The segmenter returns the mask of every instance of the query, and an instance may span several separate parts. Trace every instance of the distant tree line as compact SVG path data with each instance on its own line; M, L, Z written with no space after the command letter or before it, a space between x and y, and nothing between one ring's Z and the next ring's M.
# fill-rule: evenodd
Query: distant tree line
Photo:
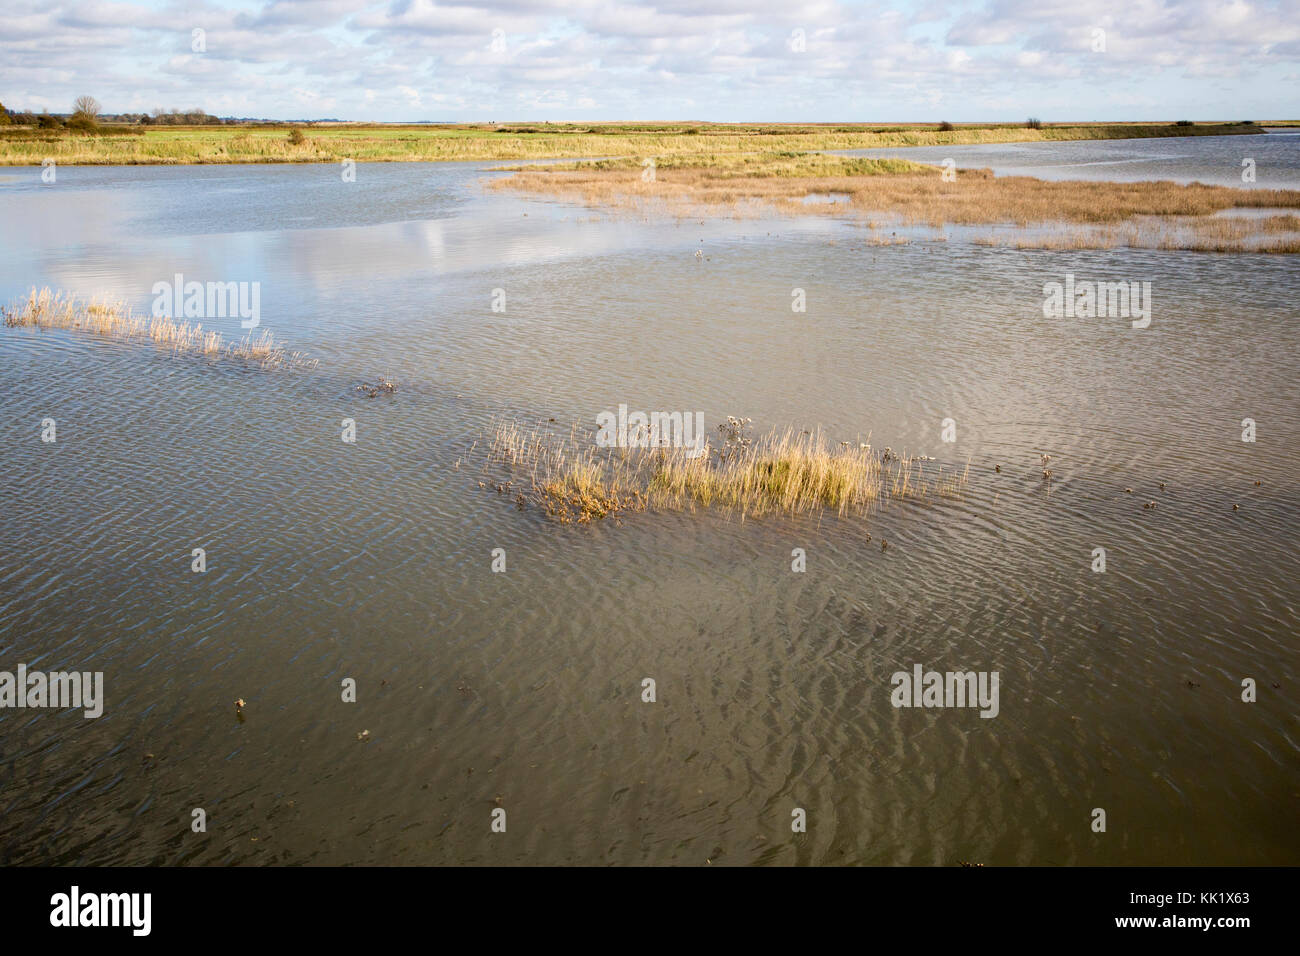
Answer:
M287 121L275 121L250 117L217 117L198 107L188 110L158 108L148 113L103 113L98 102L92 97L79 97L68 114L52 114L47 111L9 110L0 103L0 126L21 125L52 129L68 128L73 130L94 131L102 123L117 125L152 126L188 126L283 125L287 123L339 122L335 119Z
M224 125L226 121L219 117L207 113L202 109L197 107L186 111L174 109L167 111L160 109L153 110L151 114L123 114L123 122L135 122L141 125Z
M132 113L104 114L97 100L89 96L81 96L75 101L70 114L35 113L27 110L9 110L0 103L0 126L12 124L34 126L41 128L66 128L87 131L97 128L100 123L152 126L189 125L225 125L241 122L234 119L224 119L210 114L198 107L184 111L176 109L166 110L159 108L149 113Z

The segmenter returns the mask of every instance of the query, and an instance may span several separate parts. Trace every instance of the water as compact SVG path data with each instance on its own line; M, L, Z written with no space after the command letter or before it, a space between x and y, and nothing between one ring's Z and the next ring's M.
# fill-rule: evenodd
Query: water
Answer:
M28 168L0 175L0 299L43 284L150 306L152 284L173 277L261 282L263 326L321 361L313 373L277 374L211 365L66 333L0 329L0 668L103 670L108 703L97 721L73 711L0 710L0 858L6 863L454 863L1283 864L1297 861L1296 622L1300 395L1296 386L1297 268L1293 257L1125 251L1046 252L983 248L960 237L877 248L851 219L645 222L483 190L487 164L361 165L354 185L327 166L60 169L53 187ZM963 499L889 506L865 518L738 519L708 513L631 515L619 524L559 526L478 485L482 432L496 416L585 421L618 407L702 411L711 425L731 413L937 457L927 469L972 469ZM1043 319L1043 285L1066 274L1152 282L1155 310L1147 330L1120 319ZM893 708L889 675L913 667L1000 672L1000 714ZM1149 149L1193 159L1144 164L1161 177L1214 164L1226 144L1204 139L1149 141ZM397 395L367 401L353 386L383 372L401 384ZM1080 144L1050 144L1037 161L1074 161ZM790 833L793 808L808 811L808 833ZM1240 701L1242 678L1258 681L1258 703ZM57 419L57 443L39 441L44 417ZM1107 809L1108 833L1090 831L1094 807ZM207 549L207 573L190 572L194 547ZM1240 441L1244 417L1258 422L1258 443ZM345 417L357 420L356 445L339 440ZM343 679L357 680L358 703L340 701ZM190 832L193 809L207 811L208 833ZM508 812L507 834L489 832L498 806ZM793 548L807 551L807 573L791 573ZM792 288L805 289L808 312L791 312ZM505 549L507 573L491 573L492 549ZM640 701L645 677L657 681L657 703ZM1095 547L1107 549L1107 572L1090 570ZM939 440L944 418L956 422L956 443Z
M953 158L958 168L990 168L998 175L1030 176L1046 180L1096 180L1125 182L1165 180L1183 183L1195 182L1243 188L1300 189L1300 128L1274 128L1263 134L975 145L841 151L845 155L911 159L941 166L946 158ZM1244 159L1254 159L1255 182L1242 182Z

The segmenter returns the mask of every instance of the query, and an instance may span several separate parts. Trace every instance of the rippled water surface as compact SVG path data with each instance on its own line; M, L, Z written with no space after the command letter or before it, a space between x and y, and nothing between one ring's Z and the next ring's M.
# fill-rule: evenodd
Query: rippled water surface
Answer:
M103 670L106 712L0 710L0 859L7 863L453 863L1292 864L1298 861L1296 679L1300 440L1296 257L1124 251L1023 251L980 247L958 236L876 247L852 218L645 222L482 190L486 165L362 165L350 184L332 166L63 168L50 186L31 168L0 173L0 299L44 285L151 306L153 283L173 278L260 282L263 325L321 364L293 375L215 365L78 334L0 328L0 668ZM496 416L587 422L624 402L634 409L703 411L710 426L732 414L936 457L929 470L971 470L961 499L889 505L865 518L646 514L592 526L559 526L478 484L483 431ZM1199 139L947 149L962 164L1116 178L1233 178L1237 144ZM1000 711L894 709L889 675L913 667L1000 672ZM1151 282L1153 320L1043 318L1043 284L1065 277ZM1274 161L1295 183L1300 137L1251 138L1263 186ZM382 372L399 383L397 394L367 401L353 386ZM207 549L207 573L190 572L194 547ZM790 832L795 807L808 811L808 833ZM206 809L208 834L190 832L195 807ZM341 419L356 419L356 444L340 441ZM358 702L340 701L342 679L357 680ZM507 833L489 832L496 807L508 811ZM42 419L57 420L57 443L40 441ZM507 573L491 573L492 549L505 549ZM1108 811L1107 833L1089 828L1096 807ZM1242 442L1242 418L1257 422L1258 442ZM791 572L792 549L806 550L807 572ZM640 700L645 677L657 681L657 703ZM807 313L791 312L793 288L806 291ZM1258 702L1241 702L1246 677L1258 682ZM1107 572L1091 571L1096 547L1106 548ZM237 321L206 322L237 338Z

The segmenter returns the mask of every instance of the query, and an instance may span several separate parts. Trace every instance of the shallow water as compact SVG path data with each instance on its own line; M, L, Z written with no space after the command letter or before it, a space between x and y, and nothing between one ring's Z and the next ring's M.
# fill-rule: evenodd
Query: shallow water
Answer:
M998 175L1030 176L1046 180L1093 180L1126 182L1156 180L1194 182L1243 188L1300 189L1300 128L1273 128L1262 134L1239 135L998 144L842 151L846 155L912 159L941 166L946 158L953 158L958 168L990 168ZM1253 160L1253 182L1243 182L1244 160Z
M487 164L361 165L354 184L326 166L59 169L54 186L21 168L0 176L2 300L41 284L122 299L147 312L153 283L172 278L261 282L263 326L321 361L316 371L288 374L224 367L60 332L0 329L0 668L103 670L106 712L0 710L0 859L7 863L469 863L1280 864L1297 862L1296 602L1300 425L1295 257L1123 251L1048 252L982 248L959 236L878 248L852 219L644 222L481 190ZM498 415L588 422L623 402L634 409L702 411L710 425L732 414L937 457L928 471L971 469L962 499L890 505L864 518L737 519L711 514L647 514L589 527L557 526L478 485L482 430ZM894 709L889 675L915 666L1000 672L1000 712ZM1043 285L1065 277L1151 282L1153 320L1043 318ZM1125 143L1187 160L1143 159L1155 179L1216 165L1233 144L1204 138ZM1034 162L1065 163L1109 143L1051 144ZM353 386L382 372L400 383L398 394L367 401ZM790 833L793 808L808 811L808 833ZM192 548L207 549L207 573L190 572ZM1244 677L1258 681L1258 703L1240 701ZM57 443L39 440L43 418L57 419ZM358 703L340 701L342 679L357 680ZM190 832L195 807L208 813L208 834ZM356 445L339 440L345 417L357 420ZM498 805L509 814L506 834L489 832ZM1258 442L1240 441L1244 417L1258 422ZM1095 807L1107 809L1108 832L1090 830ZM807 572L791 573L793 548L806 549ZM805 289L807 313L791 312L792 288ZM1107 572L1091 571L1093 548L1107 549ZM492 549L505 549L507 572L491 573ZM657 681L657 703L640 701L645 677ZM237 338L236 320L207 323Z

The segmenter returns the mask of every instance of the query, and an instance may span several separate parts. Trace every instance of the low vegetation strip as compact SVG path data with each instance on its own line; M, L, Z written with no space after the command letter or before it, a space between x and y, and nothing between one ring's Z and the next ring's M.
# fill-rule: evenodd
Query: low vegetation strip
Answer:
M402 126L335 124L133 127L82 122L76 129L53 123L0 128L0 165L38 166L47 159L65 165L199 164L210 163L281 163L483 161L614 156L626 157L825 150L1203 135L1231 135L1262 132L1255 124L1094 124L1019 126L993 124L942 129L936 124L908 126L691 124L637 124L437 125Z

